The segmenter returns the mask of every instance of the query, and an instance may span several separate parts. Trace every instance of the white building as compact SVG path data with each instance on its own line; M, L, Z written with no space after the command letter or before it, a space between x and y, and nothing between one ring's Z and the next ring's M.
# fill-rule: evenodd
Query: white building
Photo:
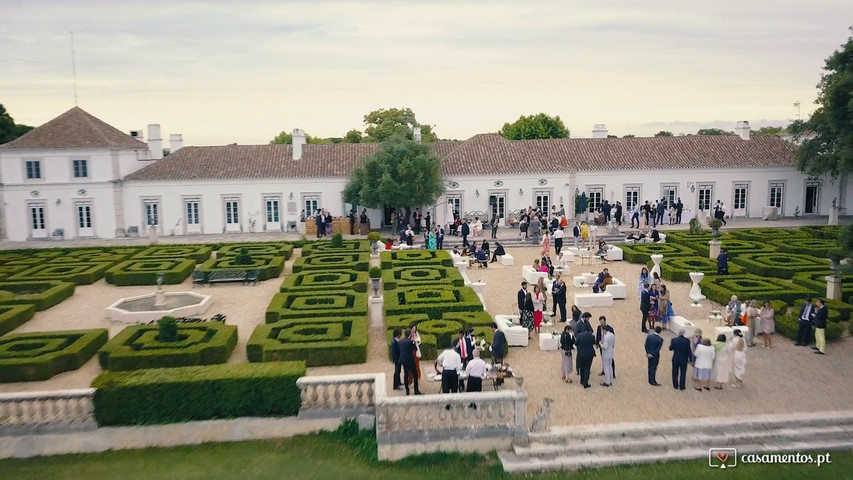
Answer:
M238 145L180 148L179 136L170 155L163 158L158 126L150 125L148 146L76 108L0 148L4 236L12 241L44 237L60 227L67 238L84 237L107 238L153 227L163 234L181 234L296 230L301 216L322 207L341 217L349 210L341 195L351 170L378 147L374 144L305 144L304 132L294 130L294 145ZM739 122L737 136L702 136L611 139L603 138L510 141L493 134L481 134L460 142L436 142L432 147L441 160L448 190L434 206L421 206L432 212L434 221L445 222L448 201L466 216L498 214L505 222L519 210L531 206L549 207L562 204L571 215L576 190L588 193L591 210L602 200L621 201L626 213L633 202L680 198L685 206L684 223L694 216L699 207L709 210L720 199L732 216L760 217L765 206L776 207L780 216L828 214L835 197L843 209L853 208L844 188L827 178L809 179L796 170L793 145L775 136L750 136L748 123ZM385 210L370 210L371 225L387 224L391 206ZM606 137L605 125L596 125L596 137Z

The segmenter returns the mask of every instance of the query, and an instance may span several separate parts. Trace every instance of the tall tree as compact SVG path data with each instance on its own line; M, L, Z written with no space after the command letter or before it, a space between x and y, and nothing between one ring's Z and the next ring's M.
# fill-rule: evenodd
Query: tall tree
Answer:
M544 113L540 113L535 115L523 116L511 124L506 122L498 133L505 138L512 140L529 139L562 138L568 138L570 133L559 116L552 117Z
M268 143L272 144L292 144L292 134L286 131L282 131L277 135ZM306 143L311 144L326 144L333 143L331 139L326 139L312 136L306 133Z
M673 136L672 132L666 131L660 131L653 136L655 137L671 137Z
M413 140L413 127L420 127L422 140L428 143L435 142L437 138L430 125L423 125L417 122L415 115L410 108L391 108L372 111L364 116L365 131L363 141L368 142L382 142L398 135Z
M9 142L21 136L34 128L31 126L20 124L16 124L13 118L9 115L4 106L0 103L0 144Z
M346 133L346 134L343 138L342 143L360 143L364 140L361 132L355 129L352 129Z
M707 128L705 129L700 129L697 131L697 135L717 135L724 136L735 135L734 132L728 131L723 130L718 128Z
M366 158L363 164L354 170L343 192L344 202L374 208L380 208L386 205L405 208L408 216L413 206L432 205L444 191L440 160L427 145L413 141L402 136L395 136L381 144L374 154Z
M784 131L784 127L765 126L758 129L756 133L760 135L779 135Z

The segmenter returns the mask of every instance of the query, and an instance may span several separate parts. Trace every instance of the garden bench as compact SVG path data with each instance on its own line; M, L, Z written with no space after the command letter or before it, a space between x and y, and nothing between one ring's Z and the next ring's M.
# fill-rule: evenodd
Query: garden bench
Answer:
M196 285L201 285L207 283L207 275L203 272L199 270L195 270L192 275L192 281L193 287Z
M248 272L245 279L244 284L253 283L255 286L258 283L260 274L259 270L255 269L257 270L252 270Z
M221 270L214 270L209 273L207 280L209 284L225 282L241 282L245 283L247 279L247 273L245 270L237 269L225 269Z

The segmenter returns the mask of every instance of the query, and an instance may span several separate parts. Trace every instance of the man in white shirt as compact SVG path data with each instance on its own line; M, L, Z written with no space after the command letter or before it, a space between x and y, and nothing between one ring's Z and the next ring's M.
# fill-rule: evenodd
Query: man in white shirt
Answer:
M486 372L486 364L480 357L480 351L476 347L473 351L473 359L468 364L465 370L467 377L467 392L482 392L482 378Z
M609 330L605 330L600 345L600 351L602 359L602 363L604 372L604 382L600 385L608 387L612 385L613 377L613 362L615 346L615 336L613 332Z
M558 227L558 229L554 231L553 235L555 250L557 255L559 255L563 246L563 243L565 234L562 227Z
M456 348L460 339L455 339L450 349L443 351L436 360L435 365L436 371L441 365L442 381L442 393L458 393L459 383L458 373L462 371L462 360Z

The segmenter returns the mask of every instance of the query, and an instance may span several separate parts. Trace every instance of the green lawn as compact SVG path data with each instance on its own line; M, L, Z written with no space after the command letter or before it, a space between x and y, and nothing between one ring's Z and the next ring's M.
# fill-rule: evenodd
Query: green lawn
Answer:
M304 479L335 479L393 480L458 478L491 480L517 478L549 479L568 478L604 480L611 479L718 479L723 477L760 480L829 479L849 478L853 467L853 452L838 452L832 455L832 462L819 468L813 465L742 465L724 472L708 467L706 460L687 462L612 468L571 473L565 472L525 476L513 476L503 473L496 456L456 455L449 456L426 455L398 463L376 462L375 457L375 441L365 435L346 440L343 432L297 437L276 442L250 442L211 444L164 449L108 452L96 454L72 455L0 461L1 478L36 480L84 479L88 480L109 479L133 480L138 479L237 479L241 480L283 478Z

